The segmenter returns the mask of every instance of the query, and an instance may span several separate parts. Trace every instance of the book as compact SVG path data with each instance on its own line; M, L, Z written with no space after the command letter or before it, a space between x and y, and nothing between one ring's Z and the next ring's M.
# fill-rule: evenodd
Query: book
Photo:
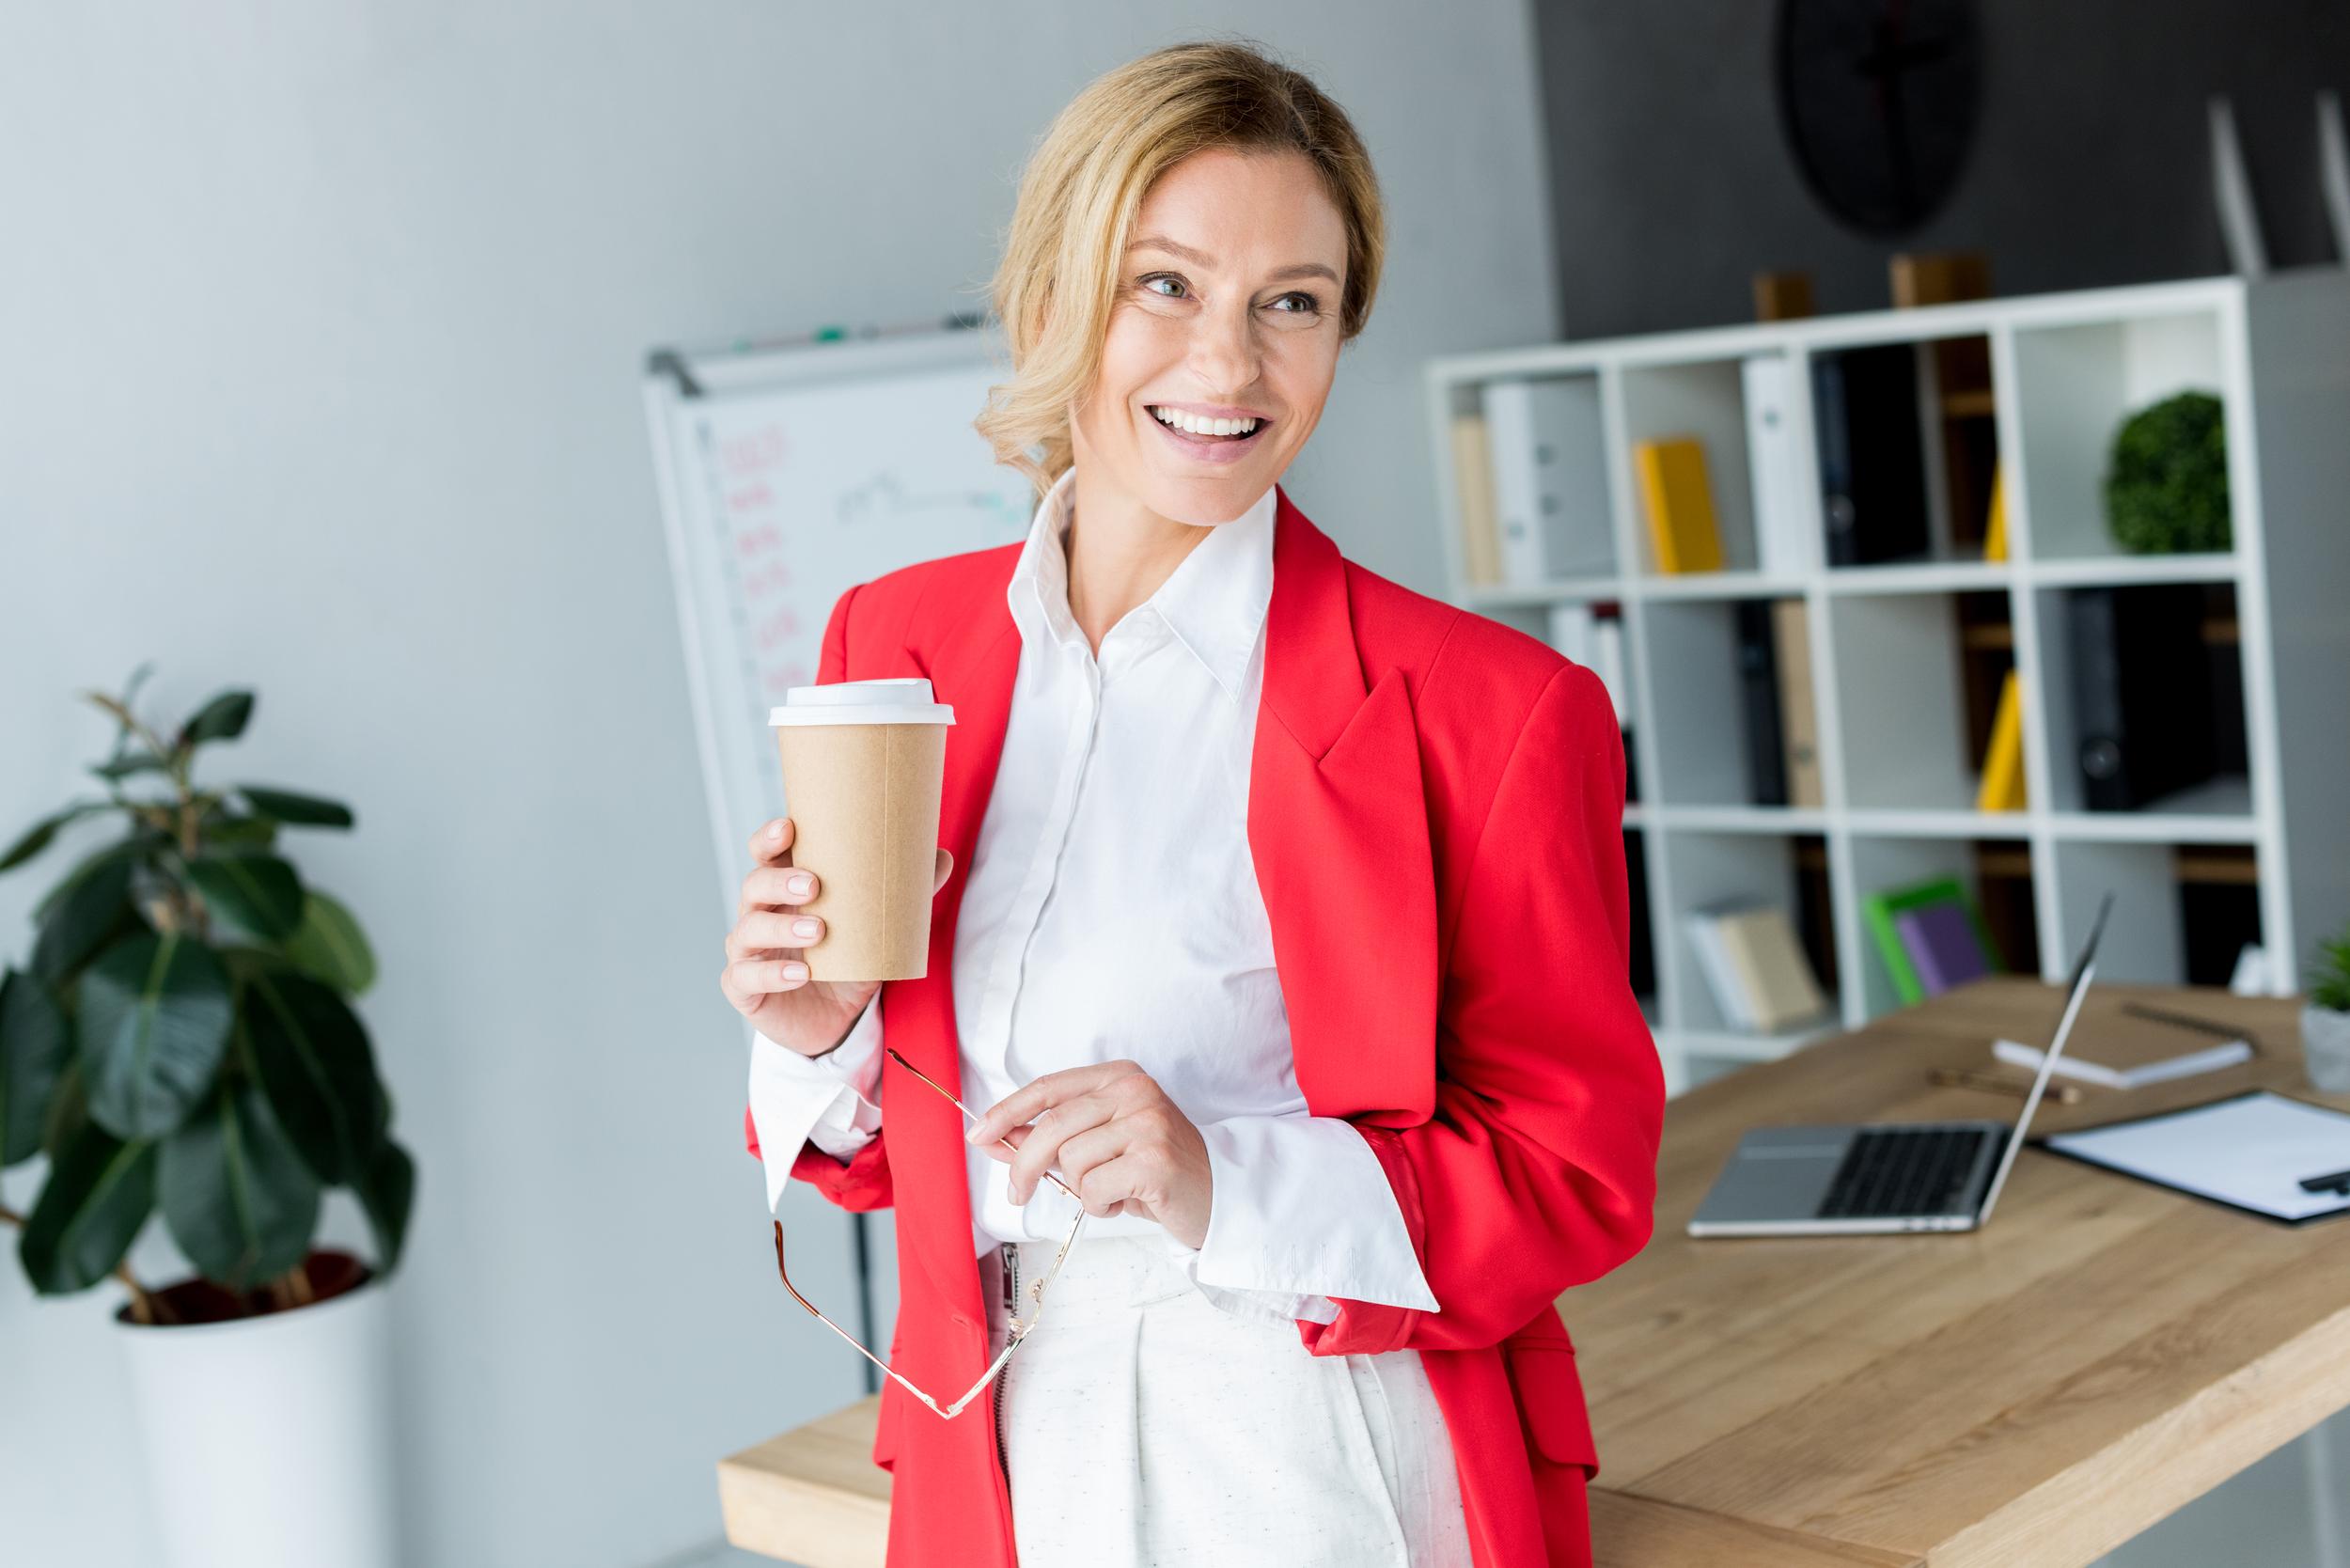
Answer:
M2050 1076L2070 1078L2111 1088L2133 1089L2220 1070L2250 1060L2254 1053L2248 1042L2239 1040L2123 1068L2085 1060L2070 1050L2060 1058ZM2045 1059L2044 1049L1999 1038L1992 1043L1995 1059L2037 1074Z
M1635 443L1635 464L1658 571L1669 574L1721 570L1723 558L1703 447L1695 437L1682 436Z
M1754 525L1759 569L1766 574L1794 576L1808 569L1806 505L1789 403L1792 368L1783 354L1757 354L1741 362Z
M1747 1012L1756 1032L1771 1034L1820 1019L1828 1006L1785 914L1774 906L1758 906L1722 915L1715 919L1715 930L1743 987Z
M1894 924L1924 995L1936 996L1966 981L1993 972L1994 966L1962 903L1939 902L1905 910L1894 916Z
M2020 682L2016 670L2006 671L1997 702L1985 762L1977 792L1977 811L2020 811L2027 807L2027 788L2023 770Z
M1464 559L1466 581L1474 585L1493 586L1501 583L1498 533L1494 495L1491 450L1487 422L1480 413L1456 414L1451 422L1455 480L1463 534Z
M1483 390L1503 581L1530 587L1562 576L1612 574L1614 563L1597 379L1589 375L1492 382Z
M1734 604L1736 657L1741 686L1749 799L1757 806L1784 806L1788 799L1775 652L1776 635L1769 601L1741 600Z
M1871 564L1926 554L1929 546L1923 441L1919 409L1918 368L1913 345L1899 342L1821 353L1812 359L1815 432L1828 564L1835 566Z
M1719 917L1753 906L1752 901L1731 900L1691 910L1684 917L1684 928L1707 988L1726 1027L1735 1031L1753 1032L1757 1025L1749 1009L1745 980L1733 962L1718 927Z
M1774 647L1778 682L1778 702L1787 804L1799 808L1818 808L1824 806L1824 790L1818 758L1816 712L1808 634L1808 606L1802 599L1782 599L1772 603Z
M2009 558L2004 473L1994 463L1984 537L1983 560L1990 562L2003 562Z
M1978 909L1955 878L1943 876L1864 895L1861 903L1861 913L1899 1001L1904 1006L1922 1001L1929 995L1899 922L1902 915L1946 903L1962 909L1975 943L1993 971L1998 968L1995 949Z

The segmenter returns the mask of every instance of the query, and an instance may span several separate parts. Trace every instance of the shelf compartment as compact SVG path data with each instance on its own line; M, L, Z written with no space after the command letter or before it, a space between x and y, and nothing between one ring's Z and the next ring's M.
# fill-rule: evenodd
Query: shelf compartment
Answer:
M1624 432L1621 472L1635 551L1634 569L1644 584L1697 582L1731 573L1759 572L1760 563L1742 358L1727 358L1678 364L1626 365L1622 371ZM1724 564L1720 573L1665 573L1660 570L1634 455L1636 444L1684 436L1695 438L1703 448L1707 479Z
M2248 837L2252 805L2234 588L2229 583L2173 582L2102 587L2054 586L2034 589L2029 599L2038 623L2044 731L2049 750L2049 808L2068 831L2104 838ZM2199 820L2122 826L2133 818Z
M1670 1025L1677 1036L1737 1037L1751 1041L1751 1053L1710 1049L1703 1054L1744 1056L1758 1060L1793 1038L1807 1038L1838 1026L1838 966L1825 842L1819 835L1776 835L1673 830L1669 836L1665 893L1667 923L1658 935L1670 946L1672 974L1668 982L1680 1004ZM1700 907L1731 899L1749 899L1783 911L1828 1005L1818 1019L1772 1035L1757 1035L1736 1028L1720 1010L1683 917Z
M1653 698L1649 707L1655 726L1657 774L1645 797L1663 806L1721 808L1762 812L1789 808L1757 801L1757 743L1749 729L1757 721L1747 696L1747 673L1742 665L1741 618L1770 613L1747 608L1749 600L1673 599L1647 601L1641 610ZM1772 706L1784 735L1787 694L1777 680L1776 625L1767 638ZM1783 749L1778 752L1778 776L1786 777ZM1815 674L1810 695L1814 712L1818 703Z
M1843 751L1846 803L1855 809L1974 815L1991 701L2005 669L2012 666L2012 651L1977 633L2005 623L2012 596L1999 592L1859 595L1830 599L1834 676Z
M2031 556L2037 561L2110 557L2136 559L2115 543L2107 525L2103 489L2115 434L2128 415L2178 392L2191 388L2219 394L2224 383L2218 314L2203 308L2078 324L2014 329L2016 444L2021 458ZM2237 437L2239 421L2233 409L2228 411L2231 442Z
M2255 852L2246 846L2200 842L2059 841L2054 846L2062 940L2043 951L2043 977L2062 980L2106 891L2116 895L2096 958L2099 981L2164 984L2226 984L2242 943L2262 941Z

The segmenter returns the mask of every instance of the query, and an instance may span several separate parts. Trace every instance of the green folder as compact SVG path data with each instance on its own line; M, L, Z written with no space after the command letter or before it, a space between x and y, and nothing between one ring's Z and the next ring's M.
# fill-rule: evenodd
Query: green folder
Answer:
M1951 902L1963 908L1986 959L1995 970L2003 967L1980 913L1958 879L1941 877L1865 896L1861 909L1903 1006L1926 1000L1927 993L1897 928L1896 917L1911 911Z

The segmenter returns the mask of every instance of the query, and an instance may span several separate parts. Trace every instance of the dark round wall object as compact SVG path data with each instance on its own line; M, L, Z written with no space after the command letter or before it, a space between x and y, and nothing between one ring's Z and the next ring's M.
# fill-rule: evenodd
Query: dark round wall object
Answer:
M1979 107L1982 53L1973 0L1780 0L1776 44L1777 92L1783 133L1812 194L1840 220L1866 233L1892 236L1915 228L1939 209L1957 185L1972 141Z

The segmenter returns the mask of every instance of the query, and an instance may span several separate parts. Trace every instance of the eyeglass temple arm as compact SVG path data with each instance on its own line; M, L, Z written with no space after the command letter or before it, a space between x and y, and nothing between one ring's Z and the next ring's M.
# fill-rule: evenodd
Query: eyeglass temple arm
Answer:
M974 1113L958 1098L916 1066L893 1047L885 1043L883 1047L885 1054L953 1105L968 1121L976 1125L982 1119ZM1047 1169L1041 1175L1082 1205L1083 1200L1078 1194L1058 1176ZM1003 1147L1018 1152L1006 1136L998 1140Z

